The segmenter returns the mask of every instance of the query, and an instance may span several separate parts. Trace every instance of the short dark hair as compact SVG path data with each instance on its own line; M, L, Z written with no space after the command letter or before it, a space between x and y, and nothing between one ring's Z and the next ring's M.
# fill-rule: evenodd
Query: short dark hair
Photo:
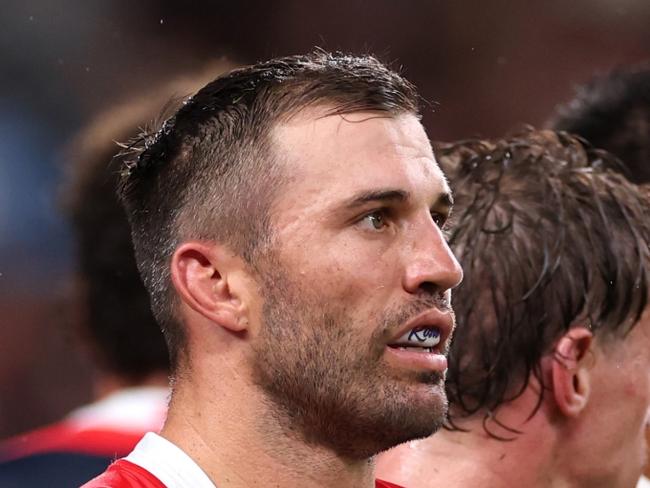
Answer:
M636 66L617 69L605 75L599 76L583 86L578 87L575 98L556 109L556 112L547 125L551 128L577 134L596 147L604 149L620 158L624 165L624 175L634 183L650 183L650 61Z
M554 352L556 341L574 326L587 325L601 341L622 338L638 321L648 301L650 270L650 203L644 189L630 183L613 169L618 162L604 151L594 149L566 133L527 130L503 140L469 140L439 146L436 153L454 188L456 215L448 241L464 269L464 282L455 290L454 303L458 324L450 352L447 382L451 427L457 426L460 419L482 413L486 420L500 405L520 396L534 375L541 383L541 358ZM538 409L545 393L541 388Z
M77 330L91 350L93 358L101 370L109 372L133 384L138 384L154 373L167 373L169 369L169 357L164 338L150 308L149 296L142 282L136 265L128 220L116 194L121 160L113 157L120 150L115 141L122 141L137 136L141 127L160 114L160 107L172 97L186 96L220 73L233 68L231 63L221 60L207 63L198 70L175 75L148 90L146 97L138 96L127 98L94 116L72 140L65 154L66 177L62 187L63 209L71 224L76 252L75 308L79 313L74 313Z
M359 57L317 50L309 54L278 58L234 71L211 82L192 97L155 134L145 135L132 148L137 156L124 172L120 195L129 215L139 269L151 296L153 309L167 340L174 367L185 340L184 332L175 315L175 300L171 286L169 262L174 250L183 239L197 238L219 240L254 266L256 251L270 243L271 233L268 211L273 198L287 180L282 173L269 134L274 124L312 106L326 106L330 115L364 111L378 111L394 114L418 111L418 96L412 85L371 56Z

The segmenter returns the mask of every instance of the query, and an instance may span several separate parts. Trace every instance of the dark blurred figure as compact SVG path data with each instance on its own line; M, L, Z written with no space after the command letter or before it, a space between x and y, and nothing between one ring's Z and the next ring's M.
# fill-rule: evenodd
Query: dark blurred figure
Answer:
M618 157L623 163L625 176L634 183L650 182L650 62L635 66L617 69L606 75L597 77L585 85L578 88L575 98L558 108L547 125L556 130L560 130L579 135L595 147L604 149Z
M128 222L116 195L116 185L121 164L116 141L127 141L159 115L160 108L170 99L180 102L181 98L232 66L224 62L211 65L201 72L175 80L99 115L73 142L68 155L69 165L68 178L63 187L64 210L72 226L77 255L77 276L72 311L78 332L96 367L94 374L94 402L73 411L59 422L7 440L0 444L0 484L1 488L38 486L57 487L77 486L103 471L113 460L129 453L146 431L159 431L167 408L169 359L162 333L150 310L149 297L143 286L135 263Z
M429 487L448 486L512 487L633 488L638 481L647 453L644 435L650 400L650 307L648 303L650 288L650 204L648 188L631 184L615 169L619 162L604 151L593 149L566 133L528 131L508 138L492 141L470 140L440 147L436 154L454 189L456 224L451 226L449 241L464 269L465 279L453 295L458 327L450 350L447 389L449 401L449 429L390 451L379 461L378 476L405 486Z

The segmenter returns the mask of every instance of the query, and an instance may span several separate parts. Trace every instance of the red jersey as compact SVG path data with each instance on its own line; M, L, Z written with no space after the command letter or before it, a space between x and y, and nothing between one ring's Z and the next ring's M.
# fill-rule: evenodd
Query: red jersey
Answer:
M166 486L152 474L145 469L124 459L120 459L110 465L106 471L97 477L82 486L82 488L166 488Z
M164 419L168 393L168 388L142 386L120 390L96 402L74 410L63 420L55 424L0 442L0 487L7 488L14 487L18 488L44 486L51 488L62 488L77 487L106 470L113 461L129 454L146 432L159 429Z
M64 420L0 442L0 463L45 453L76 453L97 456L105 456L110 459L126 456L131 451L146 432L159 430L162 425L166 410L167 388L153 387L138 387L116 391L104 399L71 412Z
M402 486L385 481L380 480L376 480L375 483L375 487L378 488L404 488Z
M153 475L145 469L124 459L122 459L113 463L103 474L83 485L81 488L167 488L164 484ZM385 481L376 480L375 484L376 488L403 488L398 485L393 484Z
M207 475L189 455L173 443L159 435L150 432L145 435L128 457L119 460L110 465L104 473L85 484L82 488L215 488L214 484ZM376 488L400 488L399 486L383 481L376 481Z

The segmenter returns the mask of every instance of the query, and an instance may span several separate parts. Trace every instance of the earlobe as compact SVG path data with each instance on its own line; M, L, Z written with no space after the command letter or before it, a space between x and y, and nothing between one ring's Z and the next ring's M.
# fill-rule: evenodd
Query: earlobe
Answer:
M552 388L556 403L559 409L566 417L577 417L583 410L589 401L591 377L589 355L592 346L593 336L590 330L584 327L575 327L566 333L558 342L555 348L552 364Z
M171 273L172 281L182 301L193 310L210 321L234 332L240 332L246 329L248 325L244 304L238 295L234 293L229 283L231 271L230 257L216 245L190 241L182 244L174 253L171 264Z

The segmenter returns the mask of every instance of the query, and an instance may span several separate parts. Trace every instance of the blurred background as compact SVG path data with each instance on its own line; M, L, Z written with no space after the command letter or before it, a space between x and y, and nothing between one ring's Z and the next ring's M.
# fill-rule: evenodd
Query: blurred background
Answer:
M539 1L493 0L486 2L463 0L353 0L325 2L291 0L229 2L201 0L190 2L138 0L1 1L0 10L0 438L49 422L90 398L91 366L77 343L68 302L74 267L70 232L58 209L65 148L71 138L96 114L122 99L138 95L146 97L148 88L181 73L202 68L207 61L226 59L239 64L310 50L316 45L329 50L371 52L401 68L432 106L425 110L424 123L432 140L448 140L472 136L497 136L525 122L540 126L558 103L571 98L574 87L597 73L650 58L650 3L646 0L549 0Z

